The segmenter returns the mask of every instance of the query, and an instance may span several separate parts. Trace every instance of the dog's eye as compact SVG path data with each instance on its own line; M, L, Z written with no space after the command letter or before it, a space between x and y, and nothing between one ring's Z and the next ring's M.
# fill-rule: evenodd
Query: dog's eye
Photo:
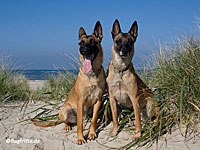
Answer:
M117 40L116 41L117 44L121 44L121 39L119 39Z
M83 46L85 42L83 41L82 41L78 43L80 44L78 45Z
M90 43L92 46L95 42L93 39L90 39Z
M133 45L133 41L129 39L126 41L126 45Z

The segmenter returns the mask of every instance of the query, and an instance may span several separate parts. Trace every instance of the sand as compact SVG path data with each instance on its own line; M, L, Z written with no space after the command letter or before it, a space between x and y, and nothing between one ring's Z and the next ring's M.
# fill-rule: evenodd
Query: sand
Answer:
M70 149L78 150L86 150L84 149L93 150L107 150L113 148L117 149L125 145L131 141L131 137L133 133L129 131L122 131L114 138L110 137L109 135L112 129L112 123L107 126L101 130L98 134L98 138L93 141L87 140L87 143L82 145L76 145L77 136L76 131L76 126L73 127L71 131L67 132L63 131L64 124L61 124L55 127L49 127L45 128L39 127L34 126L30 121L17 124L16 123L22 120L22 116L23 112L19 112L23 103L19 102L14 103L1 105L0 108L0 150L72 150ZM158 140L158 144L155 143L147 149L175 150L183 150L187 149L196 150L200 150L200 138L192 139L188 141L184 141L184 137L180 135L178 130L174 132L173 131L172 135L166 134L162 138ZM45 103L39 101L35 103L30 103L27 108L26 112L29 112L35 109L44 104ZM88 135L88 126L86 126L86 130L84 131L84 135ZM26 116L26 118L33 117L34 113L30 115ZM144 146L137 149L145 149L148 147ZM36 81L38 82L33 84L35 86L40 81ZM41 84L37 87L41 87L43 85ZM136 150L136 147L132 148Z
M41 89L45 84L46 80L29 80L28 82L30 86L30 89L33 90Z

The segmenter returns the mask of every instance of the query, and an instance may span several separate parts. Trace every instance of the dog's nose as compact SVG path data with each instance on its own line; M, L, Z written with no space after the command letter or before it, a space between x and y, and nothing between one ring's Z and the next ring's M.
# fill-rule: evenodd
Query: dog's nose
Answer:
M85 47L82 51L83 53L87 53L88 51L87 47L86 49Z
M126 53L128 51L127 48L123 48L121 49L122 53Z
M119 55L122 56L126 56L126 55L128 51L129 50L125 48L121 48L120 52L119 50Z
M123 52L121 53L126 53L128 51L125 49L120 50Z
M91 52L91 49L89 47L85 47L81 50L83 54L87 54Z

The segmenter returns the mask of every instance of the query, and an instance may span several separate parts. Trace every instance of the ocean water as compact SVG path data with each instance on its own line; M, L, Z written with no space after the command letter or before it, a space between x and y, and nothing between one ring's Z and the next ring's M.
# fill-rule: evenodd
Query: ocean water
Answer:
M56 76L60 73L58 72L66 73L66 71L66 70L13 70L13 73L20 73L24 75L28 80L48 80L50 75ZM136 72L139 75L143 74L144 70L142 69L137 69ZM67 70L69 72L70 72L75 75L78 75L78 71L74 70ZM148 69L147 72L149 72ZM151 75L150 73L149 75Z
M66 73L66 71L64 70L16 70L12 71L15 73L17 72L22 74L29 80L48 80L49 76L52 75L56 76L60 73L58 72ZM66 70L76 75L79 73L75 70Z

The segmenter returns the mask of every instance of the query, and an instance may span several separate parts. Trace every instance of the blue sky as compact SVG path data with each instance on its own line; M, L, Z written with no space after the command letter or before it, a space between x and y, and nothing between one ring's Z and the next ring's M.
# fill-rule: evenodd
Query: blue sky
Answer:
M152 49L157 50L158 48L157 42L167 43L179 36L185 34L189 35L196 29L195 20L200 14L200 0L145 0L126 0L122 1L114 0L101 0L97 1L93 0L77 1L57 0L0 0L0 56L10 55L13 61L23 66L23 69L54 69L54 66L62 67L64 65L70 69L67 61L61 57L65 55L73 55L78 56L78 31L81 26L83 26L87 33L91 34L97 19L101 22L103 29L103 33L104 37L102 42L102 46L104 51L104 55L111 57L111 50L112 44L111 31L113 23L116 17L119 21L123 32L127 32L131 26L134 20L137 20L139 27L139 35L135 47L135 54L133 62L137 65L141 65L146 57L148 57L151 53Z

